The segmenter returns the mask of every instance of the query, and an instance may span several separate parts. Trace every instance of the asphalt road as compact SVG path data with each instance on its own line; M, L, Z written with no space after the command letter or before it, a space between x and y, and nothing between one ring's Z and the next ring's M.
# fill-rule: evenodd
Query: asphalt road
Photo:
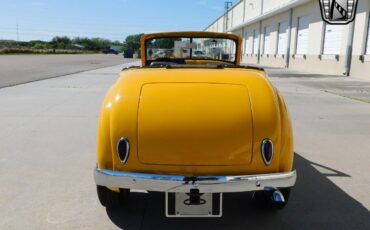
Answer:
M0 88L3 87L45 79L78 72L116 65L123 63L131 62L133 59L125 59L120 55L108 54L110 55L102 54L84 54L82 55L0 55Z
M255 206L249 193L224 194L224 216L219 219L165 219L164 214L164 195L160 193L133 193L126 208L110 210L101 207L97 199L92 173L95 161L96 130L99 108L105 93L110 85L116 80L121 65L0 89L0 168L0 229L135 229L325 229L370 229L370 178L369 174L370 156L370 104L359 99L358 92L352 88L360 89L370 86L370 82L342 78L305 76L271 73L273 83L284 93L293 120L296 152L295 165L298 172L298 180L286 209L276 213L270 213L262 210Z

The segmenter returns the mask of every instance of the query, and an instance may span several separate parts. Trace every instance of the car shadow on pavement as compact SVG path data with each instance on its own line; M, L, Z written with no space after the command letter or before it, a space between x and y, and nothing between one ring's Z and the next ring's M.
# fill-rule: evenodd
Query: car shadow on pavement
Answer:
M125 208L117 209L107 209L107 213L112 222L117 226L125 230L140 229L190 229L194 230L199 229L299 229L369 229L370 223L370 212L360 203L347 194L327 178L332 176L347 177L351 177L344 173L309 161L297 154L295 155L295 167L298 173L297 183L295 187L292 191L289 203L283 211L273 212L266 211L256 206L252 199L252 193L244 193L224 194L223 209L223 218L165 218L164 193L132 193L128 204ZM324 168L324 173L316 168Z

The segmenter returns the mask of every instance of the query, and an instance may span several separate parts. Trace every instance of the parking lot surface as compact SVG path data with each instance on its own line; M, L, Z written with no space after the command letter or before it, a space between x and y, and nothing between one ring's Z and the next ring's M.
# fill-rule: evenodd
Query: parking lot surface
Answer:
M44 79L75 73L83 71L116 65L133 61L132 59L125 59L120 55L108 54L110 55L102 54L85 54L81 55L0 55L0 88Z
M96 129L100 105L107 90L117 78L117 74L124 65L119 65L46 80L0 89L0 158L0 229L146 229L331 229L370 229L370 178L369 174L370 156L370 105L366 100L367 96L356 90L340 90L343 85L357 89L369 87L370 83L349 78L301 76L271 73L271 79L285 96L292 118L294 128L296 157L295 164L298 174L298 181L292 192L288 206L283 211L272 213L260 209L251 202L251 193L224 194L223 218L216 219L168 219L164 217L164 193L132 193L127 208L107 210L100 205L96 195L93 173L95 162Z

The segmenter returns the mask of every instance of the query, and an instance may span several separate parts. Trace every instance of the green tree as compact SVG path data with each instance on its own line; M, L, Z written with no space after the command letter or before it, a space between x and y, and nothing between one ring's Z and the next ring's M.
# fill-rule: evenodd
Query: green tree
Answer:
M97 51L101 51L102 49L110 47L112 43L110 40L101 38L87 38L77 37L73 39L72 42L75 45L83 45L85 50Z
M56 49L67 49L72 48L72 42L70 38L66 36L57 36L53 38L50 43L53 48Z
M47 49L51 48L50 43L45 41L37 40L33 40L28 42L27 47L33 49Z
M136 51L138 51L140 47L140 43L141 37L145 34L134 34L136 35L131 35L127 36L124 42L123 47L123 51L131 50Z
M112 45L121 46L123 46L123 43L117 40L116 40L112 42Z
M107 39L97 38L92 38L91 41L93 46L93 50L97 51L101 50L105 48L109 48L111 45L111 41Z

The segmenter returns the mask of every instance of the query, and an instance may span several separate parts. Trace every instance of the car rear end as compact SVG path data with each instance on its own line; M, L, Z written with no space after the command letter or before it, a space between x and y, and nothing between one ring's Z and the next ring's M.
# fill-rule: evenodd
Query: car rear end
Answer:
M116 189L139 189L166 192L167 216L219 216L222 209L219 205L225 192L267 191L273 201L277 203L284 203L285 199L280 190L292 187L296 179L296 173L292 169L293 150L290 121L282 98L270 84L263 71L254 69L236 68L212 69L186 68L175 69L161 68L143 68L123 71L121 77L108 94L104 102L99 124L98 139L98 163L95 172L95 181L100 186ZM203 206L204 210L190 211L200 205L203 201L213 205Z

